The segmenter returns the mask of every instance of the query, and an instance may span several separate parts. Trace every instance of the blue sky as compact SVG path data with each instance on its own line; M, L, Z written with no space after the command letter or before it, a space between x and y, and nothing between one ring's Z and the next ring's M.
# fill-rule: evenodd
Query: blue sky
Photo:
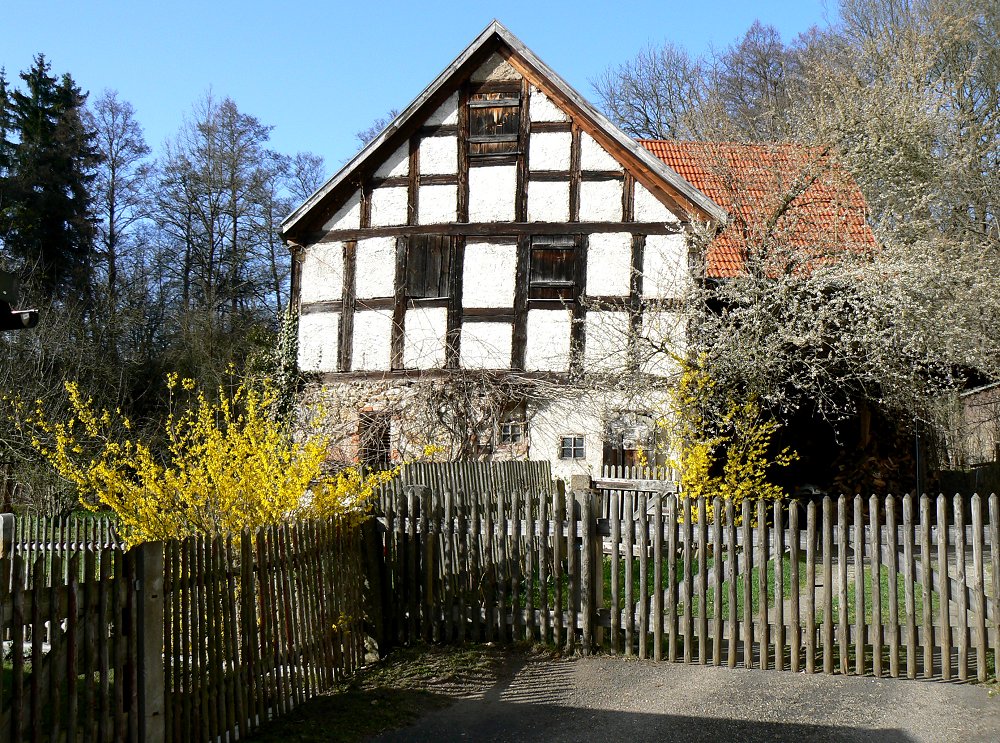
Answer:
M612 3L585 0L481 2L385 1L235 2L228 0L117 0L6 0L2 14L5 24L0 61L12 83L37 52L45 52L56 73L69 72L94 98L105 88L115 89L134 106L154 152L174 133L195 102L210 90L217 97L230 96L243 111L274 127L271 146L284 153L309 150L324 156L331 174L359 148L354 134L390 109L408 104L495 16L584 96L595 99L590 81L609 66L625 61L646 45L672 41L697 54L713 46L721 49L745 32L754 19L777 26L787 42L813 25L824 25L837 11L823 0L741 2L733 0Z

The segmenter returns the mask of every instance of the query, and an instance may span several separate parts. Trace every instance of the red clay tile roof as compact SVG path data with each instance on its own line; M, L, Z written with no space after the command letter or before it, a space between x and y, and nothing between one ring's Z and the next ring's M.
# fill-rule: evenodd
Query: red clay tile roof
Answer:
M821 255L830 251L870 249L876 244L866 218L866 203L854 179L828 155L819 149L790 144L760 145L659 140L639 140L640 144L728 212L731 221L708 247L706 271L709 276L721 278L736 276L743 267L749 249L764 246L781 246Z

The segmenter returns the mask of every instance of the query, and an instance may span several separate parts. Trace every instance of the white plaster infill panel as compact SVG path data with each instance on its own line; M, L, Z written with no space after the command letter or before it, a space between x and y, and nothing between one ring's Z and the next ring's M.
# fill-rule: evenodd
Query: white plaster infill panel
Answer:
M356 256L355 287L356 297L360 299L394 296L394 275L396 255L396 241L394 237L377 237L364 239L357 241Z
M632 235L628 233L597 233L589 236L587 254L587 274L586 293L591 296L628 296L630 291L632 248Z
M388 312L367 310L354 313L354 331L352 349L354 370L365 371L382 371L391 369L391 341L392 313Z
M463 323L460 347L460 363L463 368L472 369L509 369L511 361L513 325L509 323L473 322L475 323Z
M379 178L404 176L408 175L409 169L409 143L406 142L390 155L375 172L375 177Z
M691 276L688 267L688 249L686 237L681 233L671 235L647 235L643 260L643 290L642 294L644 298L671 298L681 296L690 281Z
M654 222L675 223L679 222L679 217L662 204L650 191L640 184L636 182L634 197L634 216L636 222Z
M532 122L566 122L570 120L567 114L554 103L547 96L534 86L531 86L530 90L529 105L529 116Z
M463 274L463 306L475 308L513 308L514 302L517 252L515 244L494 244L487 242L476 242L469 240L466 245Z
M622 202L623 182L618 180L609 180L605 181L584 181L580 183L580 221L621 221L623 213L622 208Z
M527 220L531 222L569 222L569 181L529 181L527 189Z
M456 174L458 170L458 138L453 136L444 136L440 137L425 137L420 141L419 152L419 169L421 174Z
M527 322L526 354L525 363L527 371L567 371L569 366L571 338L572 315L570 309L556 310L529 310Z
M343 244L339 242L317 243L308 247L305 253L301 271L300 300L304 303L342 299L343 292Z
M621 371L627 366L628 360L629 339L631 327L629 313L618 311L589 311L586 317L586 340L584 356L585 368L587 372L606 372Z
M456 92L449 96L426 120L426 125L443 125L456 124L458 120L458 93Z
M355 191L328 221L323 225L322 229L326 231L332 230L349 229L358 229L360 226L360 191Z
M456 221L457 213L457 185L421 185L418 191L418 223L422 225L428 224L447 223Z
M527 220L533 222L569 222L569 181L529 181L527 189Z
M642 319L641 334L638 343L640 366L643 373L657 376L668 377L681 371L674 357L683 358L686 348L686 323L684 317L676 312L645 312ZM673 355L664 353L656 348L669 348Z
M585 171L621 171L623 166L586 132L581 132L581 169Z
M408 189L404 187L382 187L375 188L372 195L371 212L371 226L388 226L403 225L407 223L408 209Z
M529 171L570 171L570 164L572 135L568 132L539 132L530 134L529 159Z
M406 368L426 369L442 367L445 362L445 348L447 328L447 308L415 308L406 310L404 324L404 364Z
M324 372L337 371L339 347L339 312L320 312L301 315L299 319L299 339L298 362L301 370L307 372Z
M469 168L469 222L480 222L513 221L515 216L516 184L516 166L499 166L495 165Z

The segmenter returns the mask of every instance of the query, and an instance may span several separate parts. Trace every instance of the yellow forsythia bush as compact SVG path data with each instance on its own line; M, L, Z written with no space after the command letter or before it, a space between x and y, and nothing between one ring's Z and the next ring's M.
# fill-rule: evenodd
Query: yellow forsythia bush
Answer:
M329 441L321 435L296 435L273 415L277 392L270 384L244 382L231 394L221 389L213 400L197 389L193 380L168 375L172 411L162 426L166 452L158 454L132 433L132 423L120 413L96 409L75 383L66 382L71 414L67 421L48 420L39 404L26 422L34 428L33 445L63 477L77 486L82 504L91 509L108 507L118 516L120 534L130 546L146 541L186 537L197 533L232 534L299 517L324 517L336 514L364 515L378 486L391 478L395 472L366 474L352 467L330 476L323 473ZM315 429L322 411L314 411L306 429ZM177 397L188 396L188 405L178 405Z
M741 507L745 499L779 500L785 496L784 490L769 480L768 474L772 468L787 466L798 458L798 454L787 447L770 458L767 454L780 424L764 418L755 400L738 401L731 395L727 395L722 413L709 418L707 402L715 392L715 382L701 363L687 365L673 394L675 414L670 418L676 457L670 464L681 472L681 497L695 499L705 496L707 516L710 521L714 519L712 499L716 497L733 502L736 523L741 523Z

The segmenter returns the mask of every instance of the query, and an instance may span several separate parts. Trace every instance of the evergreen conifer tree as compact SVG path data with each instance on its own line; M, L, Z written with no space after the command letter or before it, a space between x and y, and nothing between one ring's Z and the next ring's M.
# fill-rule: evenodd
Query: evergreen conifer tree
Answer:
M58 79L51 73L49 64L40 53L30 69L20 75L26 90L7 90L5 83L0 88L0 233L5 260L46 295L56 298L85 300L90 296L91 263L94 246L94 219L90 187L99 155L94 144L94 135L85 127L82 114L86 96L67 73Z

